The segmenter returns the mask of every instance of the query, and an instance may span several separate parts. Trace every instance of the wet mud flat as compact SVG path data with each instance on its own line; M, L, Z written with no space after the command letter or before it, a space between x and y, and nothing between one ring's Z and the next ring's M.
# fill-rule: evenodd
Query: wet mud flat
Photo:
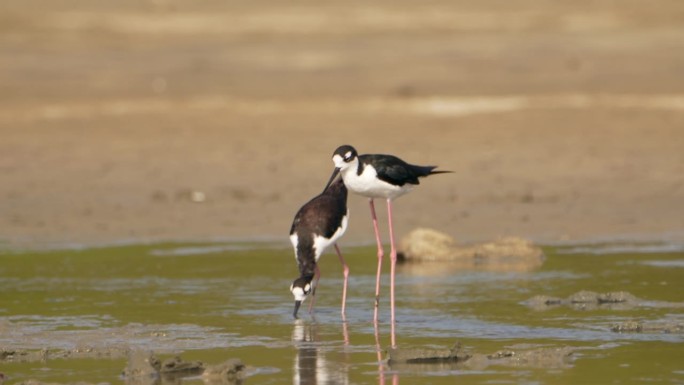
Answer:
M295 322L291 317L291 296L286 287L296 268L286 244L158 244L43 252L3 252L0 256L0 368L5 384L32 383L206 383L323 383L331 381L361 383L398 381L445 384L466 375L472 383L515 382L555 383L581 379L617 379L624 383L638 383L636 378L662 382L682 380L680 360L684 345L681 270L684 263L684 253L670 245L667 252L590 252L605 249L604 245L543 247L544 262L535 269L508 271L431 262L440 268L417 269L415 261L397 266L397 349L390 349L386 285L382 289L380 324L372 325L375 266L373 248L345 248L351 271L346 320L338 315L342 276L338 261L325 255L321 261L322 276L315 313Z

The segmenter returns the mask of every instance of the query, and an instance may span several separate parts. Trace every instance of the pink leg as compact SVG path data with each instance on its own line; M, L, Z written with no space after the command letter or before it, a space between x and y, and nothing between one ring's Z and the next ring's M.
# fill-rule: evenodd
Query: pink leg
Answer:
M342 326L343 330L342 331L343 333L344 345L349 345L350 340L349 337L348 326L347 324L345 315L343 313L342 318Z
M375 235L377 247L378 266L377 270L376 281L375 300L374 315L374 322L378 322L378 313L380 293L380 286L382 266L382 261L384 254L382 243L380 237L377 218L375 210L374 203L372 197L369 201L371 213Z
M336 242L334 246L336 251L343 268L344 281L343 285L342 302L341 313L344 317L345 314L346 304L347 286L348 282L349 268L345 261L339 248Z
M379 384L384 385L385 383L385 368L383 363L382 352L383 351L380 344L379 331L379 326L377 322L374 322L374 333L376 348L378 366L379 376Z
M314 279L312 280L313 288L312 286L311 297L311 301L309 305L309 310L308 308L310 315L313 311L313 309L315 301L315 292L317 288L320 277L320 271L318 266L317 264L315 268Z
M397 251L396 251L392 217L392 203L391 199L387 199L387 204L389 228L390 244L391 244L390 257L391 266L390 271L390 290L391 324L391 342L392 348L396 348L395 327L395 271L397 259Z

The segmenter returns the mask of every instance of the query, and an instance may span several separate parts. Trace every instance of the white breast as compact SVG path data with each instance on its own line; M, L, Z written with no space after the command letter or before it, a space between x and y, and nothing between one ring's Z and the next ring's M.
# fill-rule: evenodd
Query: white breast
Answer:
M408 184L404 184L404 186L396 186L378 179L376 171L371 167L365 167L360 175L358 175L355 168L350 167L342 171L342 176L348 189L359 195L371 198L378 198L393 199L402 195L410 191L412 185Z
M325 250L330 246L334 244L345 232L347 228L348 222L349 213L347 210L347 214L343 217L342 221L341 226L333 235L330 239L327 239L322 236L314 236L314 245L316 260L317 261Z
M297 259L297 253L298 237L295 231L290 237L291 243L294 249L294 254L296 261Z

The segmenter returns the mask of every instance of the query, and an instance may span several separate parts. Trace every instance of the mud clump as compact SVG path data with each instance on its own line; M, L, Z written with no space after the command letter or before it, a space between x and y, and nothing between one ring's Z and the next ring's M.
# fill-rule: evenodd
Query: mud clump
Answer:
M105 348L80 347L72 349L48 349L44 348L39 350L26 350L4 349L0 348L0 362L4 361L11 362L42 362L55 359L84 358L118 358L127 357L130 349L124 348L111 347Z
M182 360L179 356L175 356L162 362L159 372L163 375L172 375L174 376L179 375L184 376L191 375L195 375L199 374L204 371L204 364L199 361L195 361L187 362Z
M35 351L23 350L8 349L4 349L0 348L0 362L4 361L13 362L35 362L46 361L50 358L50 353L47 349L43 349Z
M29 354L25 351L20 351L9 349L0 349L0 361L12 361L20 359L20 357L23 357Z
M562 305L565 301L565 300L557 297L553 297L544 295L538 295L531 298L525 302L529 307L543 309L553 306Z
M611 327L611 331L619 333L684 333L684 324L672 322L649 322L627 321L621 323L613 324Z
M132 351L129 355L127 365L122 374L124 378L128 379L137 378L139 379L147 377L152 378L157 378L161 368L161 363L159 359L150 352Z
M529 307L536 310L545 310L552 307L561 306L569 306L579 310L609 309L622 310L631 309L641 305L644 301L625 291L620 291L603 293L599 293L583 290L569 296L565 299L543 295L537 295L524 302Z
M202 377L213 382L241 383L245 376L246 366L238 359L231 359L221 364L207 367L202 375Z
M511 349L501 350L491 354L471 353L464 351L460 344L456 344L452 349L402 349L394 348L388 350L388 364L392 366L409 365L414 368L418 366L425 366L427 370L434 369L434 366L447 366L464 369L481 370L493 365L536 368L563 368L570 367L573 362L573 356L577 348L565 346L561 347L542 347L536 348L527 346L513 347Z
M638 298L631 294L625 291L619 291L617 292L610 292L599 295L597 299L599 304L614 303L637 303L639 302Z
M204 363L197 361L184 361L178 356L162 361L150 352L133 351L129 356L127 365L122 374L128 384L140 384L142 385L156 383L161 379L164 382L173 382L184 377L201 375L205 378L210 379L214 382L232 384L241 383L245 375L245 365L238 359L231 359L219 365L205 367Z
M515 237L507 237L491 242L465 246L458 245L451 236L432 229L418 228L411 232L401 240L399 260L403 262L435 262L448 263L450 267L462 269L474 269L492 271L530 271L541 267L545 258L542 250L527 240Z
M580 291L567 298L572 304L611 304L630 303L634 304L640 301L633 295L625 291L609 292L600 294L590 291Z
M388 362L390 365L397 364L429 364L462 362L470 358L471 356L462 350L460 344L457 344L450 349L427 349L423 348L417 349L405 349L391 348L387 351L389 357Z
M232 385L241 384L245 376L246 366L238 359L230 359L222 364L206 367L201 361L185 361L177 356L162 361L151 352L137 351L130 351L127 364L122 374L126 385L148 385L171 384L180 384L184 377L197 376L201 374L206 383ZM33 379L15 383L15 385L62 385L58 383L48 383ZM92 385L86 382L76 382L75 385ZM4 375L0 372L0 385L5 379ZM9 352L6 350L1 350L0 352Z
M545 368L562 368L571 366L574 352L576 351L576 348L565 346L564 347L544 348L540 348L527 350L521 349L505 350L499 351L491 355L486 355L488 365L500 365L522 367Z

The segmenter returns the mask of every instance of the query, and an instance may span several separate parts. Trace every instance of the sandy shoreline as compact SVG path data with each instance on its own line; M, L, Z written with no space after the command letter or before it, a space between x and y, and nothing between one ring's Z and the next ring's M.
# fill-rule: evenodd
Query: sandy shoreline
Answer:
M392 153L416 164L436 164L455 173L427 178L414 192L395 202L398 237L417 227L432 227L466 243L514 234L543 243L582 242L605 239L683 242L684 233L684 46L681 2L661 1L658 8L636 3L617 9L609 2L596 2L592 10L557 4L520 3L522 14L490 4L443 3L436 14L408 3L396 8L388 2L370 9L360 2L349 9L358 19L334 18L334 5L308 4L306 13L280 13L266 3L235 8L220 2L196 6L165 1L145 8L130 2L104 13L93 4L74 11L40 2L42 26L34 24L31 4L13 1L3 6L6 32L0 42L0 106L0 248L36 248L154 241L281 240L285 246L290 223L297 208L321 190L332 170L331 153L339 144L352 144L361 152ZM361 244L373 242L366 200L350 195L351 222L344 243ZM437 16L451 12L479 16L471 24ZM236 13L240 22L229 29L216 17ZM424 22L416 27L403 16L414 14ZM332 22L329 30L315 20Z
M329 147L319 148L308 142L318 132L314 129L295 132L300 141L287 142L294 132L285 133L277 129L256 129L227 148L222 144L236 140L234 132L219 130L150 129L122 135L121 129L99 130L96 141L84 130L62 128L58 137L41 144L30 139L36 132L18 131L4 137L14 141L12 158L31 157L32 167L17 169L14 180L4 185L3 236L9 247L40 247L48 245L174 240L286 240L292 216L301 204L320 191L330 172L329 154L337 141L329 139ZM628 125L647 126L656 114L633 113L622 119L623 127L612 130L579 130L569 127L545 134L543 129L522 128L513 133L497 126L498 119L550 119L546 115L562 115L560 111L543 111L521 117L514 113L461 119L474 127L435 132L442 140L431 140L419 150L408 142L387 151L455 171L454 174L430 177L410 194L396 202L399 236L418 226L433 227L466 242L514 234L542 242L581 242L599 239L683 240L681 220L682 184L676 129L646 132ZM353 195L349 197L352 217L345 243L361 243L373 241L366 200ZM356 128L351 136L363 135L376 141L358 148L382 148L383 137L392 135L393 128L366 132ZM594 120L615 120L610 111L593 113ZM569 143L585 150L563 152ZM393 122L407 131L412 130L406 122ZM568 121L579 113L564 111ZM380 216L385 214L383 203L379 203ZM105 149L113 144L121 150ZM671 114L670 119L681 118L679 114ZM622 141L610 140L620 134ZM500 141L494 149L490 141Z

